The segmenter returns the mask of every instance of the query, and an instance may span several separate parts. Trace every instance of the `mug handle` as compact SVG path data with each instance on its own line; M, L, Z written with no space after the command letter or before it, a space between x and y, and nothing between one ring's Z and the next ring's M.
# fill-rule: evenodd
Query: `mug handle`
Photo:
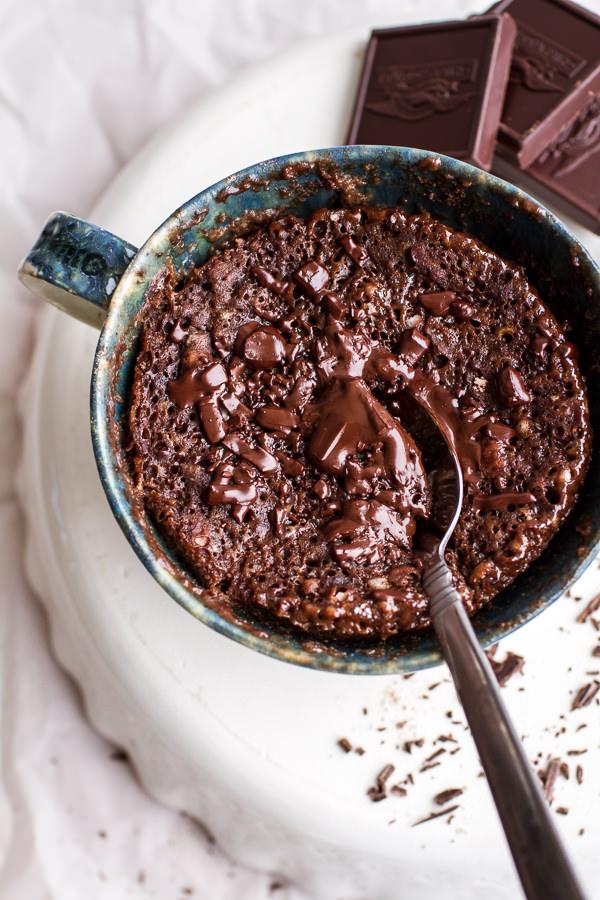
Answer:
M18 277L26 287L46 301L87 324L100 328L107 314L111 297L122 275L137 252L137 248L108 231L64 212L56 212L49 217L38 239L19 267Z

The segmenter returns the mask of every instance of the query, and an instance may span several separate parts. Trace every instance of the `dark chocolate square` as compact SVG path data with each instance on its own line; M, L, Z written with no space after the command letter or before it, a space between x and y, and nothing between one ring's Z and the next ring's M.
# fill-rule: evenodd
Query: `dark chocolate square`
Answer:
M577 221L600 234L600 78L598 86L599 93L595 95L578 115L566 125L555 139L530 166L523 170L499 160L494 164L495 171L513 180L527 190L559 209L564 211Z
M518 30L513 53L513 61L498 138L502 155L524 168L533 164L543 150L586 104L589 100L591 85L600 73L600 17L567 0L502 0L491 9L495 12L508 12L516 21Z
M490 15L459 21L374 31L368 47L354 114L347 143L381 144L420 148L465 160L489 170L502 108L516 29L510 17Z

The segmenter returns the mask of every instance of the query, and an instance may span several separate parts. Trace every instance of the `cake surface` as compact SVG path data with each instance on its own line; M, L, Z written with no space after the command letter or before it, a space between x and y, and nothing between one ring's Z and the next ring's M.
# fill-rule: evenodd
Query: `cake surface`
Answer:
M286 217L220 251L182 282L168 264L152 281L141 316L141 342L129 401L130 457L136 489L167 542L205 589L205 600L325 640L378 640L428 625L428 604L421 585L422 560L439 519L438 459L430 424L410 398L413 393L442 409L461 454L466 493L462 514L446 556L468 611L487 603L540 554L573 506L588 463L590 436L584 387L576 362L576 349L519 268L509 265L475 240L425 216L406 216L401 210L319 210L308 220Z

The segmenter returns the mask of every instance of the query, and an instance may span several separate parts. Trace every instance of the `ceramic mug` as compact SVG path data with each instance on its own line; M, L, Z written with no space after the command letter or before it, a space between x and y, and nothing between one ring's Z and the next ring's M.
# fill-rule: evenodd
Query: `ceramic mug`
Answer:
M580 366L587 378L593 428L600 435L600 271L580 244L551 213L513 186L460 161L414 149L374 146L351 146L289 155L257 164L202 191L170 216L139 249L91 224L63 213L53 214L19 270L20 279L43 298L90 324L102 327L94 362L91 390L91 425L94 451L102 483L114 515L145 566L174 599L205 624L251 648L286 661L330 671L377 674L416 670L442 661L434 633L404 634L371 648L322 644L281 633L277 628L214 609L203 602L203 590L165 544L133 492L123 445L122 418L126 409L127 388L136 356L137 317L152 277L170 260L181 275L204 262L211 251L235 235L250 232L257 224L291 213L304 216L321 207L368 205L402 207L407 213L426 211L451 226L476 237L501 256L526 268L528 276L558 317L568 317L575 326L574 337L581 350ZM483 645L495 642L545 609L582 573L600 545L600 467L593 461L577 507L542 556L494 601L476 613L472 622Z

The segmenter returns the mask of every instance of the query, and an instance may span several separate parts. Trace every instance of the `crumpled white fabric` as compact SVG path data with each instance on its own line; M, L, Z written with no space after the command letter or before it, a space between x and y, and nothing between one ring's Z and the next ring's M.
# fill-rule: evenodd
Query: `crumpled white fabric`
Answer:
M16 283L17 264L34 241L47 214L58 208L83 216L126 161L157 131L207 92L235 77L247 67L284 50L295 42L362 24L372 26L445 17L449 6L441 0L104 0L1 0L0 5L0 147L3 187L0 196L0 600L0 760L0 900L62 900L139 898L229 900L302 900L301 891L229 862L192 821L153 802L143 793L130 769L88 725L77 690L50 655L45 619L24 580L22 564L24 526L17 504L14 481L20 443L15 398L32 350L34 322L42 304ZM486 0L453 0L453 15L484 10Z

